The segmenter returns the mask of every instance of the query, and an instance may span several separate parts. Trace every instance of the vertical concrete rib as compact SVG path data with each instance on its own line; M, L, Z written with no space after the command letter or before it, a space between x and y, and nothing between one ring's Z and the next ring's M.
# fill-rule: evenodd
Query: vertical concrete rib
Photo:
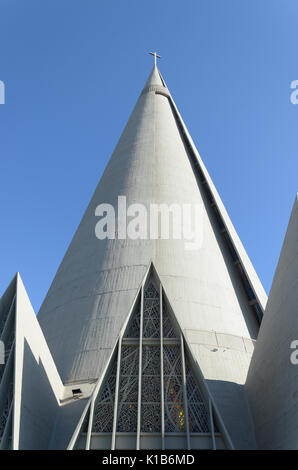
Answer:
M188 407L187 393L186 378L185 356L184 351L184 341L182 333L180 336L181 353L182 367L183 394L184 404L185 423L187 440L187 449L189 450L191 449L190 438L189 424Z
M212 439L212 449L215 450L216 450L216 445L214 429L213 412L211 400L210 396L208 400L209 417L210 423L210 427Z
M141 404L142 382L142 350L143 328L143 316L144 294L144 283L143 283L141 291L141 297L140 320L140 329L139 352L139 359L138 382L138 405L137 426L137 430L136 449L139 450L140 448L140 443L141 421Z
M91 437L92 431L93 422L94 412L94 408L95 398L94 396L91 402L89 418L87 434L86 445L86 450L90 450Z
M118 345L117 364L116 381L115 390L114 409L113 422L112 439L111 446L111 450L115 450L116 435L117 427L118 412L119 394L120 371L121 363L121 356L122 342L123 332L121 332L120 335Z
M162 285L160 282L160 367L161 389L161 430L162 446L162 450L165 450L165 419L164 412L165 414L164 407L164 378L163 355L163 292Z

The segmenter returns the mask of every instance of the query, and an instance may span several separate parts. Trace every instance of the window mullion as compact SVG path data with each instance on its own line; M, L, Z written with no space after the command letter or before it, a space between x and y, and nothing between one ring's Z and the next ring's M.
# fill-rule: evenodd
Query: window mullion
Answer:
M90 446L92 429L93 424L94 410L95 397L93 397L91 401L90 408L89 418L87 434L86 442L86 446L85 448L86 450L90 450Z
M114 409L113 422L112 439L111 446L111 450L115 450L116 436L117 422L118 418L119 390L120 374L121 360L122 338L123 334L121 332L120 334L118 346L117 365L116 377L115 392Z
M184 407L185 423L187 438L187 449L189 450L191 449L190 440L189 424L188 409L187 391L186 382L186 369L185 364L184 343L183 336L182 334L180 335L181 351L182 372L183 389Z
M165 421L164 398L164 379L163 356L163 292L162 285L160 282L160 364L161 386L161 428L162 446L162 450L165 450Z
M209 414L210 424L212 439L212 449L215 450L216 450L216 445L214 429L213 413L212 406L211 398L209 397L208 403L209 407Z

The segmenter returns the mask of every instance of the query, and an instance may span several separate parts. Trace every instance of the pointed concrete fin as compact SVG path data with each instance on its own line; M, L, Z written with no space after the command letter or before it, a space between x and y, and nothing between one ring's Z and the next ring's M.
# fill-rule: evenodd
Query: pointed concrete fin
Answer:
M15 327L16 293L16 288L17 276L16 274L0 300L0 338L1 342L0 373L0 449L12 449L12 427L13 413L14 391L14 371Z
M14 296L15 294L16 284L17 274L16 274L5 291L0 299L0 332L2 331L6 318Z
M70 448L123 448L124 442L126 448L148 448L149 443L156 448L173 448L173 441L181 448L221 448L232 447L231 443L222 427L201 374L183 335L182 331L170 306L154 266L151 265L136 299L128 319L122 330L120 337L104 374L94 391L93 398L86 408L80 421L78 430ZM150 433L158 433L152 444ZM99 432L101 437L95 437Z
M254 419L258 444L260 449L298 449L297 432L298 434L297 374L298 368L297 363L298 317L297 313L298 299L298 195L296 195L287 230L276 269L265 312L251 361L248 373L246 387Z
M5 346L5 363L0 365L0 449L19 449L38 448L40 442L41 448L47 448L51 430L59 404L59 400L63 394L64 388L50 353L19 273L17 273L12 282L3 296L5 300L2 304L2 319L0 333L0 338ZM36 423L34 415L39 415L39 424ZM22 415L22 427L20 420Z

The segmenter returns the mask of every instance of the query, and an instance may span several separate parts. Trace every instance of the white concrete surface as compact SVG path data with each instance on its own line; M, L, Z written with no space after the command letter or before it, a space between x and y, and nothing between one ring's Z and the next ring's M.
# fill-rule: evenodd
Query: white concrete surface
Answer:
M64 387L50 353L20 276L18 273L16 282L15 345L14 399L13 436L13 449L30 449L47 448L54 424L56 415L59 405L59 400L63 397Z
M258 446L263 449L298 449L298 365L291 363L290 357L294 350L290 348L292 341L298 340L298 195L296 195L292 212L270 292L267 305L250 366L246 387L254 417Z

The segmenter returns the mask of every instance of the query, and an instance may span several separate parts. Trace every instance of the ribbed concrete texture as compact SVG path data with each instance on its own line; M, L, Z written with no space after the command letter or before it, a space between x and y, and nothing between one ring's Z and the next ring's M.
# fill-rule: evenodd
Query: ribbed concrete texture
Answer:
M130 310L137 291L151 261L154 263L176 316L197 360L236 448L254 448L255 442L250 415L243 389L254 343L260 326L255 308L261 312L266 302L266 295L206 170L196 150L173 100L158 70L155 66L149 77L54 279L39 313L38 318L63 382L93 381L100 377ZM200 250L186 251L184 240L162 239L130 239L98 240L95 235L96 216L95 209L100 203L108 203L117 208L117 198L122 195L127 197L127 205L141 202L148 210L151 203L201 204L203 216L202 222L203 240Z
M259 447L263 449L298 449L298 366L295 362L297 358L298 336L298 194L295 201L269 296L268 302L251 363L246 385L250 402L254 417L257 438Z

